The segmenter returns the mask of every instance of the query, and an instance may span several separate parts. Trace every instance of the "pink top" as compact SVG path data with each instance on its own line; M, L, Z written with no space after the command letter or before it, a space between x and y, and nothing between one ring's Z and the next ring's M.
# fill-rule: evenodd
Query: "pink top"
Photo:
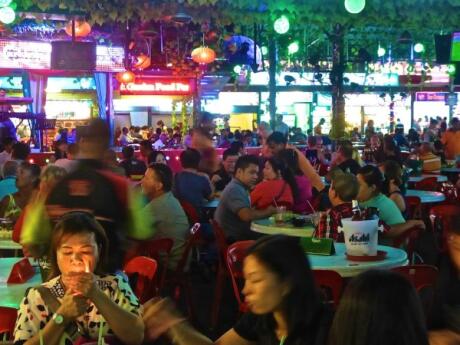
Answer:
M306 176L302 175L296 175L295 178L297 184L298 190L298 197L294 200L293 211L297 213L308 213L306 214L312 213L311 208L306 200L311 201L312 197L312 185L310 181Z

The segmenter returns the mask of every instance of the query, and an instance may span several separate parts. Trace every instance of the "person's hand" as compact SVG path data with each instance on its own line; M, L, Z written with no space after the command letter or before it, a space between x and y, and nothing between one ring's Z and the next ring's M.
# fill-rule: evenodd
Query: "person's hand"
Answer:
M422 230L425 230L426 227L424 221L422 220L410 220L408 221L412 224L410 225L418 228Z
M76 273L70 272L66 276L62 278L66 287L75 294L78 295L83 296L87 298L92 299L97 289L96 280L94 274L90 272L74 272Z
M145 339L152 340L156 339L174 325L185 320L185 318L178 312L173 303L168 297L163 299L156 297L146 302L143 306L144 310L143 317L145 328Z
M74 295L72 291L68 289L65 294L61 302L61 304L56 313L62 315L66 323L73 321L78 317L82 315L87 309L88 305L86 298L79 296Z
M218 175L216 174L217 175L213 175L211 179L211 181L214 185L215 184L223 179Z
M278 211L276 207L272 205L269 205L266 209L267 212L272 215L273 214L277 213Z
M429 344L432 345L456 345L460 343L460 335L449 330L439 330L437 331L430 331L429 334Z

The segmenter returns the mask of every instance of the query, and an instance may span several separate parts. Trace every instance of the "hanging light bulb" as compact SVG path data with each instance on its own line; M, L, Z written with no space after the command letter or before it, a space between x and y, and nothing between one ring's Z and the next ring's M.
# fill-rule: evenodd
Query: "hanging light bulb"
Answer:
M122 83L129 83L133 82L135 78L135 74L131 71L124 71L126 72L122 72L118 73L116 77L119 82Z
M288 32L290 27L289 19L284 15L283 15L274 21L274 29L276 33L280 34L284 34Z
M75 20L75 36L78 37L84 37L88 36L91 32L91 27L89 23L85 21ZM65 30L66 34L70 36L72 36L72 21L69 21L66 25Z
M425 48L423 44L421 43L416 43L413 48L415 53L421 53L425 51Z
M14 10L10 7L4 7L0 8L0 21L5 24L10 24L15 21L16 15L16 14Z
M366 3L366 1L364 0L345 0L344 3L345 8L348 12L353 14L357 14L363 11L365 7Z
M12 2L12 0L0 0L0 7L4 7L9 6Z
M299 43L296 41L289 44L288 49L288 54L291 55L292 55L298 52L299 50Z
M377 52L378 57L382 57L385 56L386 52L385 48L379 46Z

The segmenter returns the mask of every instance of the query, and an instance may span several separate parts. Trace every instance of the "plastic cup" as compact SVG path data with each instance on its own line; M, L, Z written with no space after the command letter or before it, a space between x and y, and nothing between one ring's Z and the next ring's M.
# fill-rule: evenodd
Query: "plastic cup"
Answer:
M284 223L284 219L286 211L286 207L284 206L279 206L275 209L277 209L277 211L275 215L274 216L275 222L276 224L280 224Z

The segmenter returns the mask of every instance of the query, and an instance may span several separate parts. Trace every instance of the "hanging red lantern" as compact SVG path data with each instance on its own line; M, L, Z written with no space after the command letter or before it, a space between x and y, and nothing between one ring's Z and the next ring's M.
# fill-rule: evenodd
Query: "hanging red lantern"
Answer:
M213 49L206 47L202 46L197 48L196 48L192 51L191 56L193 61L197 63L203 64L207 64L211 63L216 59L216 55Z
M89 23L85 21L76 20L75 23L75 36L78 37L85 37L89 35L91 31L91 27ZM67 35L72 36L72 21L66 24L65 31Z
M120 72L116 75L116 79L121 83L129 83L133 82L135 78L135 74L131 71L127 71L123 72Z
M134 66L135 68L143 70L149 67L151 63L151 58L148 56L142 53L135 59L137 60Z

